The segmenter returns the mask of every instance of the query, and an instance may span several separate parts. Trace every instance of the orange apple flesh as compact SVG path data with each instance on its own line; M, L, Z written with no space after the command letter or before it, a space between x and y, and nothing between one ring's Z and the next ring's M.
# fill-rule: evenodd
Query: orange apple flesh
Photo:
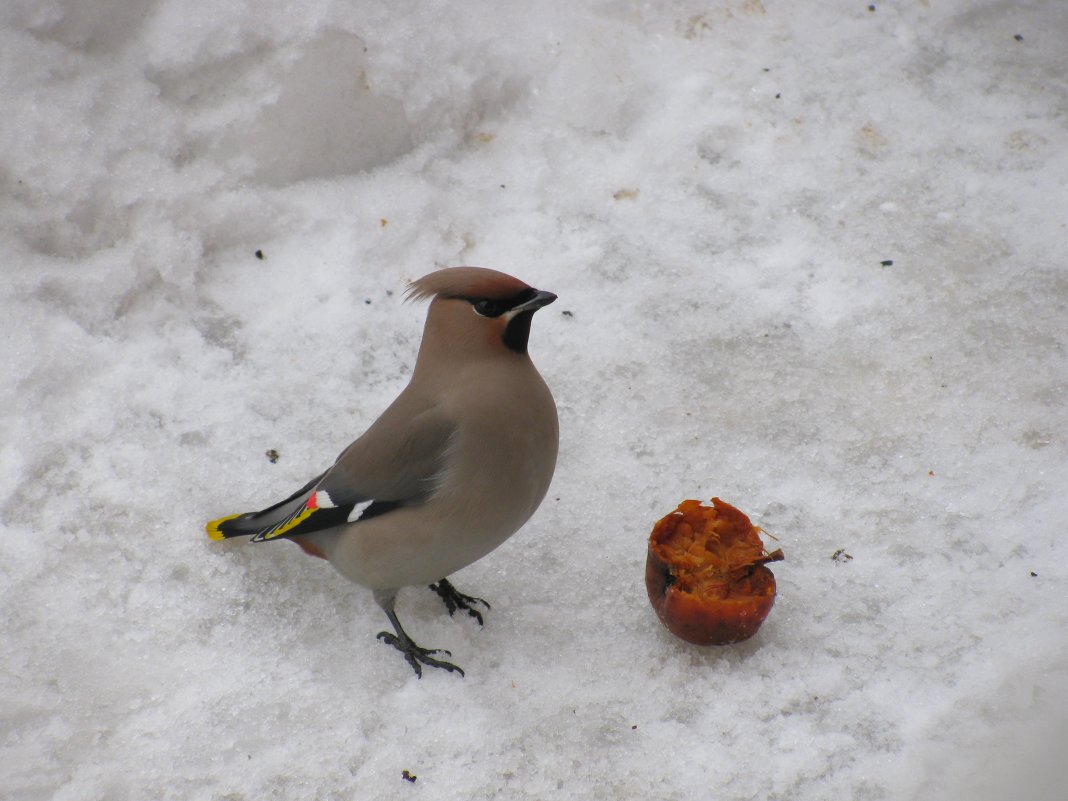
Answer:
M682 502L677 509L657 522L649 539L646 573L646 584L650 600L661 622L675 635L689 642L700 645L727 644L747 639L757 632L773 605L776 589L774 576L764 563L783 559L781 549L768 555L759 535L759 531L742 511L714 497L710 508L693 499Z

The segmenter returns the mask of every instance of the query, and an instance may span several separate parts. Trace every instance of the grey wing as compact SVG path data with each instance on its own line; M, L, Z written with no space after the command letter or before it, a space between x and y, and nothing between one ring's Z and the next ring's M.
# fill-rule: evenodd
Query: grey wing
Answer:
M409 415L399 403L395 403L358 439L345 449L319 483L318 488L337 495L343 501L395 501L410 505L424 500L433 492L438 478L445 465L449 445L457 425L435 406Z
M380 515L400 507L420 504L432 495L445 468L449 444L456 429L456 425L434 407L415 414L407 414L402 401L390 407L367 432L349 446L338 458L334 465L308 490L304 501L293 509L286 519L259 533L253 541L298 535Z

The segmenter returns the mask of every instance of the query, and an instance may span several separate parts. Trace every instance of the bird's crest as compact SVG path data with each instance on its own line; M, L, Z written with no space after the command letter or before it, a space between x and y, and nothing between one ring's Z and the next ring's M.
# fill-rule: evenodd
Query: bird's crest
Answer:
M438 270L410 283L406 291L409 300L423 300L439 296L452 298L509 299L530 288L527 284L512 276L495 270L477 267L464 266Z

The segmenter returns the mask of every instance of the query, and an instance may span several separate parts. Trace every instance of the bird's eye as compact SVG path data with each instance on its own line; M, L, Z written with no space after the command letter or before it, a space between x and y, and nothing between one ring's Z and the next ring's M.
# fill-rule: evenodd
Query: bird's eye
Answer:
M487 299L480 299L471 303L475 312L481 316L492 318L500 316L506 309L505 305L499 301Z

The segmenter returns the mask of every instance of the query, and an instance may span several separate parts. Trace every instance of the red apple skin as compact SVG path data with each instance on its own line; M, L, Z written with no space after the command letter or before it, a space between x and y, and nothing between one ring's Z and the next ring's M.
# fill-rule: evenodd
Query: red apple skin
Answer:
M776 588L773 573L763 565L753 567L747 578L755 593L734 596L723 599L702 599L692 594L678 590L672 568L659 558L650 543L648 552L646 570L646 585L650 601L661 623L677 637L697 645L725 645L743 641L753 636L766 618L774 603Z

